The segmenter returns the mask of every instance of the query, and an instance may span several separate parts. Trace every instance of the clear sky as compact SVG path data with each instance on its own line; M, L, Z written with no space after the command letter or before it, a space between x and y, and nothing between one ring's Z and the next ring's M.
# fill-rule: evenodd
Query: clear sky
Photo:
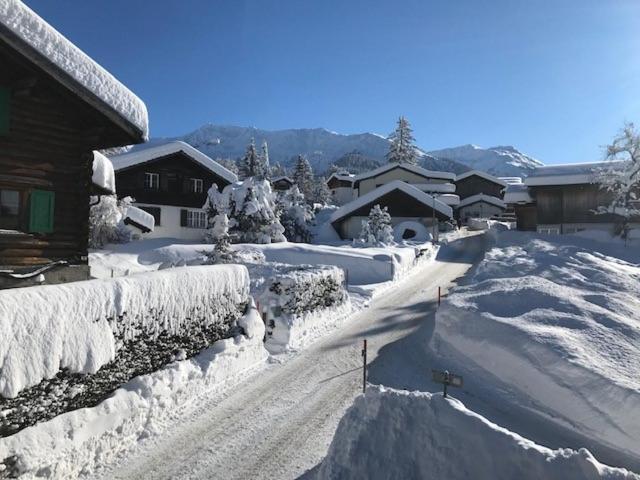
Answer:
M206 123L242 125L268 129L322 127L342 133L373 132L387 134L401 113L411 121L419 146L428 150L468 143L489 146L510 144L548 164L600 160L603 147L626 120L640 122L640 0L442 0L438 1L318 0L27 0L27 4L140 96L149 107L152 137L182 135Z

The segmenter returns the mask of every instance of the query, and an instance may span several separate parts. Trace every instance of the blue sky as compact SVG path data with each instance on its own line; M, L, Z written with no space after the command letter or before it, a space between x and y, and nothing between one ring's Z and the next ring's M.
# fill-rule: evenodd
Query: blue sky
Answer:
M152 137L186 134L204 123L249 125L267 129L322 127L342 133L373 132L387 134L401 113L411 121L419 145L427 150L470 143L486 146L511 144L549 164L601 159L602 149L626 120L640 122L640 0L443 0L439 1L261 0L170 0L26 0L29 6L127 85L146 102L150 113Z

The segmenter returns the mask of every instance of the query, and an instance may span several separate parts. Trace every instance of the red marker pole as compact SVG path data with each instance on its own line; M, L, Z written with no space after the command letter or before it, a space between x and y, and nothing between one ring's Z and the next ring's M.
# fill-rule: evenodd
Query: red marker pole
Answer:
M367 371L367 341L368 340L364 339L363 344L362 354L363 360L363 395L366 391Z

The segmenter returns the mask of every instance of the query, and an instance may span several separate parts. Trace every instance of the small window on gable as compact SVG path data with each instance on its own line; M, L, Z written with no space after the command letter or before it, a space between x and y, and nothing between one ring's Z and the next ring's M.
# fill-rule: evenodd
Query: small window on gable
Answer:
M146 172L145 175L144 185L146 189L154 190L158 190L160 184L159 180L159 175L158 173L154 173Z
M199 178L191 178L190 181L190 192L193 193L202 193L203 189L203 180Z
M11 92L8 88L0 86L0 136L4 136L8 135L9 131L10 123L10 108Z

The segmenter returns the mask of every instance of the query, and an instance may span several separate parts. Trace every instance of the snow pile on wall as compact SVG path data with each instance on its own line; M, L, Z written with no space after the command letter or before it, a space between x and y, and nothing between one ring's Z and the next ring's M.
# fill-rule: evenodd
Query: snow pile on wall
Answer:
M576 450L566 449L551 450L498 426L481 416L469 410L459 401L436 394L390 390L382 387L370 387L364 396L358 396L341 421L326 457L316 473L316 478L360 478L365 479L414 478L496 480L539 480L640 479L640 477L626 470L609 467L600 463L585 449Z
M95 151L93 152L92 177L92 183L104 190L113 194L116 193L116 189L115 174L113 166L110 160L99 152Z
M113 76L47 23L23 3L18 0L7 0L0 3L0 22L28 45L72 78L80 85L112 108L125 119L139 129L145 140L148 139L148 116L145 104Z
M136 377L95 407L76 410L23 430L12 436L0 439L0 477L4 473L14 474L25 473L35 477L62 478L90 477L95 468L114 460L117 456L140 440L161 434L175 422L175 417L197 397L209 396L211 392L240 379L250 370L263 363L268 355L263 346L264 324L255 310L251 310L238 321L245 333L215 343L200 354L188 360L177 361L154 373ZM2 460L12 458L10 469L2 473Z
M123 343L143 335L153 339L162 333L187 334L192 326L198 324L210 325L224 321L235 314L238 305L248 302L249 282L247 269L240 266L213 266L176 269L109 280L95 280L58 285L42 286L0 291L0 369L0 395L11 398L16 396L22 389L38 384L41 380L51 378L63 369L81 373L95 373L102 366L114 359Z
M344 271L336 266L296 266L276 264L268 264L273 271L269 277L262 276L264 282L262 292L257 295L267 326L267 348L273 353L286 350L300 348L324 333L353 310L346 288ZM250 267L250 274L254 279L259 276Z
M432 346L436 353L468 370L477 378L487 378L508 393L509 398L566 427L616 449L640 456L640 416L629 414L640 410L640 251L617 245L608 245L572 236L537 237L519 232L504 232L498 236L496 247L488 252L467 285L455 288L438 311Z

